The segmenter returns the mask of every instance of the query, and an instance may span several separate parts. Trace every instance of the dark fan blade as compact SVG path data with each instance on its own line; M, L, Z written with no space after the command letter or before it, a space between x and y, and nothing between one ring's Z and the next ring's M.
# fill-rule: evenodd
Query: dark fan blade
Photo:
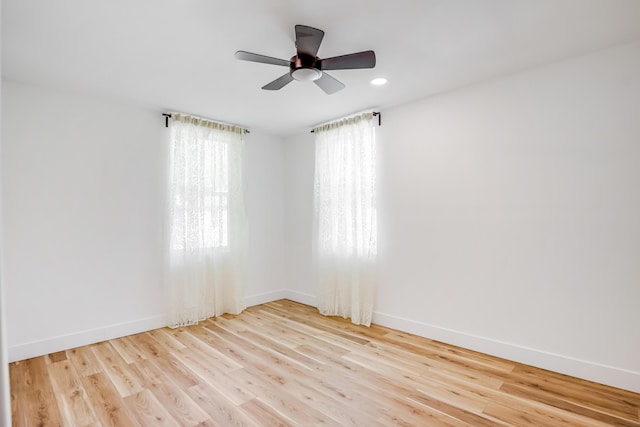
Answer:
M296 46L298 55L303 54L311 56L315 58L316 56L324 35L323 31L318 29L302 25L295 25L296 41Z
M262 89L267 90L278 90L280 89L289 83L293 80L293 77L289 74L291 73L287 73L277 79L262 87Z
M375 67L376 59L374 51L369 50L361 52L345 55L328 58L321 60L321 69L324 70L358 69Z
M343 83L337 80L328 74L327 73L323 73L321 78L313 82L321 88L324 92L328 94L332 94L344 88L345 86Z
M290 61L280 59L253 53L242 51L237 51L235 54L236 59L254 62L270 64L275 65L290 66Z

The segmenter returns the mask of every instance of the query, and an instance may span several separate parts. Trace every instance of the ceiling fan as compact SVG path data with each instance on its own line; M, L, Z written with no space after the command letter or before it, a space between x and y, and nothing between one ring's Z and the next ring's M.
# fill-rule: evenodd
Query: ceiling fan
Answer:
M375 67L376 60L374 51L371 50L323 59L316 56L324 35L322 30L302 25L296 25L295 29L297 54L289 60L285 60L243 51L237 51L234 56L240 60L285 66L289 67L289 72L262 87L265 90L278 90L294 80L305 82L312 81L326 93L331 94L343 89L345 85L325 72L327 70L361 69Z

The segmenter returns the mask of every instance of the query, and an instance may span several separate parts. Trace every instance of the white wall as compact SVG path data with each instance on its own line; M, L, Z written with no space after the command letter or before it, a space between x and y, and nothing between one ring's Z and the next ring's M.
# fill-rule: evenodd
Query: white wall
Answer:
M287 288L291 299L313 306L318 306L315 298L317 291L313 274L312 251L312 237L314 161L314 140L311 132L285 139L284 162L285 207L285 244L286 274Z
M247 137L247 195L246 204L249 226L249 265L247 283L244 291L246 305L251 306L283 298L285 286L284 277L284 198L283 175L283 146L281 138L268 135L258 130L252 130Z
M4 80L3 89L3 180L5 275L9 352L10 360L16 360L162 326L165 322L162 276L166 151L169 133L159 112L113 100L82 94L66 93ZM270 166L281 171L282 153L277 139L254 132L247 141L249 171L247 178L250 231L250 254L255 257L250 266L245 294L251 302L282 289L282 172L272 173Z
M515 360L640 392L640 261L640 42L523 72L417 102L383 111L383 126L379 128L381 177L380 235L381 271L375 322ZM314 294L310 262L311 222L310 198L313 176L313 139L306 134L286 140L287 224L294 224L287 237L289 263L297 266L289 287L310 301Z
M3 270L3 244L2 217L3 213L2 194L2 138L1 134L2 124L1 113L2 109L0 105L0 426L11 426L11 413L8 362L8 353L6 335L5 306ZM0 23L2 22L1 17L2 1L0 0ZM0 80L0 99L2 94L2 85ZM0 34L1 32L1 23L0 25ZM0 69L1 67L1 59L0 61Z

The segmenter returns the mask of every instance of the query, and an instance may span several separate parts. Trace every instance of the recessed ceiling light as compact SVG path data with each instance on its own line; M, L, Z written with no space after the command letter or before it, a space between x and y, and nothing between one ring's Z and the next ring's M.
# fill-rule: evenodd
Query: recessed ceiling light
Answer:
M372 85L379 86L383 85L387 83L387 79L385 78L376 78L370 81L370 82Z

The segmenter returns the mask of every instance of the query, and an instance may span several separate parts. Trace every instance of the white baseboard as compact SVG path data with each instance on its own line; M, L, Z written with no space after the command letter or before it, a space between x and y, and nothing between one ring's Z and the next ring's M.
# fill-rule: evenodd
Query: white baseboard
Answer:
M373 323L453 345L495 356L536 367L639 393L640 393L640 372L636 372L539 350L466 333L423 323L378 312L373 314Z
M166 326L166 316L159 315L143 319L112 325L105 327L81 331L49 338L42 340L25 343L12 346L8 348L9 358L9 362L17 361L78 347L125 336L139 333Z
M287 289L285 298L289 299L296 302L314 307L317 307L317 297L314 295L304 293L290 290Z
M250 307L274 301L287 298L288 291L284 289L280 289L282 290L273 291L255 295L246 297L244 298L245 306Z

